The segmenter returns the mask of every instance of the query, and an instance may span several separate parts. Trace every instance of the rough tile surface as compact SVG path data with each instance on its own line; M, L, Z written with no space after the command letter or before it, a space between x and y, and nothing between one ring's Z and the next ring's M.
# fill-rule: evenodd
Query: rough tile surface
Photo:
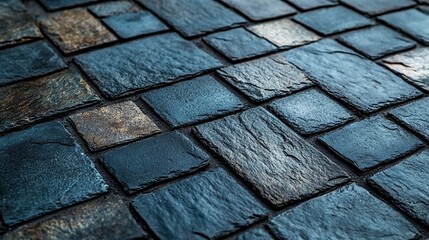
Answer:
M73 7L83 4L92 3L92 2L101 1L99 0L40 0L40 1L45 8L51 11L56 10L58 10L66 8Z
M294 8L284 2L280 0L255 0L251 1L245 0L221 0L225 3L239 11L245 15L249 18L255 21L263 20L283 16L288 15L296 12Z
M293 4L299 8L303 10L308 10L321 7L324 7L337 5L337 4L336 0L288 0L289 2Z
M222 157L239 175L252 184L261 196L276 207L283 206L330 188L346 181L348 177L340 168L302 139L279 120L261 108L257 108L196 127L194 132L208 147Z
M217 168L177 183L150 193L141 195L134 200L133 205L141 216L160 239L179 239L212 238L218 237L237 230L241 227L251 224L259 220L265 216L267 212L248 192L239 185L223 170Z
M0 181L0 190L2 197L0 204L3 219L6 225L12 225L90 198L107 191L107 186L89 158L85 156L81 148L77 146L75 142L61 124L54 122L39 125L23 131L14 133L1 137L0 144L1 165L0 172L0 178L8 181Z
M395 10L403 8L412 6L416 4L414 1L410 0L340 0L344 3L350 6L359 11L369 15L376 15Z
M127 13L136 12L140 10L140 8L136 6L133 2L118 0L120 1L107 2L94 5L88 8L92 13L99 17L105 17L122 14L123 13Z
M254 229L247 231L241 234L234 239L236 240L273 240L273 239L269 233L265 230L262 228L254 228Z

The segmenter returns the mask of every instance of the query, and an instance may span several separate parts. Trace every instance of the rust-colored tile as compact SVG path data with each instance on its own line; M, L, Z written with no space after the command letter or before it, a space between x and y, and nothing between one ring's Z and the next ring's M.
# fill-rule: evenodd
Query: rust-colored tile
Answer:
M152 120L140 110L136 104L130 101L120 103L81 113L71 116L71 119L75 125L78 131L92 150L97 150L114 145L126 142L159 132L160 130Z
M110 42L115 41L116 37L111 33L94 17L90 13L84 9L75 9L71 10L67 10L53 14L41 20L41 25L47 34L64 53L71 53L76 51Z

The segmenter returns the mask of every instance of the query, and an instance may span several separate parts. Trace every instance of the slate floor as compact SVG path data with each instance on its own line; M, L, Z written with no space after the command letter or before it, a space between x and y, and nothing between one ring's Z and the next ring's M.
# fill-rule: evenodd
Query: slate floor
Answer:
M429 0L57 0L1 0L0 5L0 239L360 239L429 239Z

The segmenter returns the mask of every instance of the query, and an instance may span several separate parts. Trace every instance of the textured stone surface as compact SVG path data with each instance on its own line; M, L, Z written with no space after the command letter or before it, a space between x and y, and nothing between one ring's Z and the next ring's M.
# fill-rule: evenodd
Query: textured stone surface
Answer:
M409 81L426 90L429 91L429 65L427 64L429 61L429 48L419 48L406 52L402 53L383 59L383 64L392 70L400 74L404 78Z
M110 17L103 19L103 22L109 26L112 30L122 38L126 38L135 37L141 35L153 33L168 30L168 27L166 26L159 20L153 15L150 12L144 11L133 13L126 13Z
M262 101L277 96L288 94L300 89L312 85L312 83L304 73L291 64L286 61L286 59L279 55L274 56L247 62L231 66L218 70L218 73L226 80L254 101Z
M87 143L91 150L98 150L107 147L127 142L159 132L160 130L150 118L142 112L136 104L130 101L126 101L108 106L77 114L70 117L77 129L79 133Z
M311 90L299 93L275 101L268 106L281 117L280 118L285 121L293 128L303 134L310 134L326 130L343 124L353 119L353 117L350 113L337 103L322 93L317 90Z
M200 49L190 42L184 40L175 34L162 34L164 35L154 36L104 49L81 55L75 58L76 61L81 67L105 94L111 98L118 97L128 92L155 86L174 81L180 78L194 75L221 66L220 62ZM116 56L114 59L110 56Z
M255 228L253 229L241 234L234 239L236 240L271 240L273 239L266 230L265 230L261 228Z
M1 163L0 176L4 181L0 181L0 190L2 197L0 201L0 207L5 224L12 225L90 198L107 191L107 186L89 158L87 158L61 124L53 122L39 125L23 131L14 133L1 137L0 146Z
M144 5L166 21L179 31L182 35L190 37L191 36L199 35L228 27L231 27L244 22L246 20L237 14L223 6L219 3L213 0L138 0Z
M80 50L99 45L111 42L116 40L116 37L111 33L94 17L90 13L84 9L74 9L72 10L66 10L58 13L52 14L40 20L41 27L42 27L50 39L65 53L71 53Z
M121 183L124 189L130 193L150 187L163 181L195 171L207 165L209 158L207 154L193 144L192 142L179 132L173 132L140 141L121 148L110 151L101 156L101 160L107 168Z
M189 124L242 109L245 107L244 103L228 90L212 78L208 76L204 76L170 86L145 93L142 97L163 119L173 126L179 126Z
M257 35L266 39L274 44L279 47L284 48L288 48L297 46L316 41L320 39L320 37L314 33L306 29L300 25L291 21L291 20L285 18L285 19L276 20L255 25L247 28Z
M257 36L242 28L238 28L222 32L215 33L203 38L204 41L216 49L232 61L239 60L263 54L276 49L277 48L266 40Z
M280 0L255 0L251 1L245 0L221 0L225 3L239 11L245 15L249 18L255 21L263 20L282 16L294 13L296 12L291 6Z
M353 106L359 110L366 113L375 111L383 107L410 99L420 95L420 92L389 71L372 62L365 59L330 39L326 39L312 44L288 51L284 55L286 59L308 74L311 79L329 93Z
M266 215L267 211L244 189L239 185L223 170L217 168L150 193L141 195L134 200L133 204L137 211L148 224L151 229L162 239L205 239L219 237L228 233L235 231L241 227L248 225L257 221Z
M395 28L397 28L413 37L417 40L426 45L429 45L429 28L427 27L429 24L429 15L414 9L407 10L388 14L379 17L379 19Z
M303 13L296 15L293 19L299 22L322 34L327 35L336 33L341 32L352 29L367 26L373 24L373 21L357 13L342 6L335 7L325 8L315 10L308 12Z
M88 8L92 13L99 17L105 17L126 13L136 12L140 10L133 2L120 0L118 1L101 3L96 5L94 5Z
M132 239L146 235L132 217L128 209L116 195L108 198L104 197L67 210L46 220L16 229L2 237L2 240L31 239L56 239L61 240L70 239L85 239L89 240L106 239L115 240Z
M98 97L84 80L76 73L70 70L66 70L55 74L35 80L16 84L0 88L0 131L24 125L33 122L37 120L73 109L89 105L99 101Z
M83 4L99 1L101 0L40 0L40 1L45 7L46 8L51 11L54 10L58 10L66 8L73 7Z
M65 64L53 50L43 41L36 42L18 46L11 48L0 50L0 85L11 83L29 78L43 75L66 68ZM21 67L25 65L25 68Z
M344 3L348 5L361 12L365 13L369 15L376 15L395 10L400 9L405 7L409 7L415 5L415 2L411 0L340 0Z
M423 12L427 14L429 14L429 6L425 5L421 6L419 6L418 9Z
M379 116L351 124L345 127L327 134L318 139L324 143L332 150L344 159L363 171L374 167L378 165L398 158L417 149L422 146L422 142L417 138L411 135L401 128L392 122Z
M396 165L375 175L371 178L370 182L384 194L391 198L395 204L415 218L429 226L429 187L426 180L429 178L429 151L425 151L416 155L415 155Z
M333 6L337 4L336 0L287 0L299 8L303 10L307 10L322 7Z
M268 225L275 235L281 239L383 239L387 240L394 239L413 239L419 236L418 230L413 227L412 224L405 219L386 204L374 197L364 189L354 184L348 186L322 196L311 200L281 214L270 221Z
M319 152L280 121L262 108L257 108L196 127L194 132L207 146L223 158L239 175L252 184L261 196L276 207L282 206L312 195L346 181L348 177L340 168Z

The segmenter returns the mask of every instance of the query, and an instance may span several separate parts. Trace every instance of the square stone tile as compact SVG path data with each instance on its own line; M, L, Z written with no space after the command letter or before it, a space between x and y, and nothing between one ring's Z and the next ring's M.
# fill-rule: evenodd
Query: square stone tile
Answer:
M141 10L140 9L137 5L130 1L124 0L116 0L118 1L106 2L91 6L88 8L92 13L98 17L105 17L117 15L125 13L137 12Z
M79 133L87 143L91 150L96 150L127 142L159 132L160 130L152 120L148 116L144 114L136 104L130 101L129 101L119 103L76 114L70 117Z
M115 41L116 37L111 33L94 17L85 9L74 9L72 10L67 10L52 14L45 17L40 20L41 27L43 28L48 36L63 52L67 54L88 48L99 45Z
M320 38L318 35L310 31L298 24L291 21L291 20L284 18L285 19L276 20L255 25L247 28L257 35L266 39L274 44L279 47L284 48L289 48L301 45L319 40Z
M289 0L287 1L293 4L299 8L303 10L308 10L321 7L325 7L337 5L337 1L335 0Z
M77 145L62 125L56 122L52 122L35 126L28 129L1 137L0 144L1 165L0 172L0 184L2 215L5 225L11 225L16 224L53 211L63 208L72 204L92 198L98 194L106 192L108 187L90 160Z
M377 15L391 11L396 10L403 8L412 6L417 4L413 1L411 0L342 0L340 1L344 3L359 11L372 16Z
M75 7L84 4L95 2L101 0L40 0L40 1L44 7L50 11L58 10L66 8Z
M236 96L210 76L204 76L170 86L152 91L143 94L142 99L148 103L161 117L171 125L175 127L186 125L219 116L245 108L244 103Z
M314 10L296 15L293 19L306 26L324 35L328 35L366 26L372 25L375 22L349 9L342 6L335 6L337 7L323 8Z
M145 194L139 196L133 201L133 205L140 215L159 238L163 240L174 239L197 239L203 237L209 239L219 238L222 236L254 223L267 215L267 211L258 203L256 199L237 183L223 170L218 168L209 171L176 183L164 188Z
M295 13L295 9L286 3L280 0L254 0L250 1L246 0L222 0L222 1L243 14L250 19L254 21L258 21L287 15Z

